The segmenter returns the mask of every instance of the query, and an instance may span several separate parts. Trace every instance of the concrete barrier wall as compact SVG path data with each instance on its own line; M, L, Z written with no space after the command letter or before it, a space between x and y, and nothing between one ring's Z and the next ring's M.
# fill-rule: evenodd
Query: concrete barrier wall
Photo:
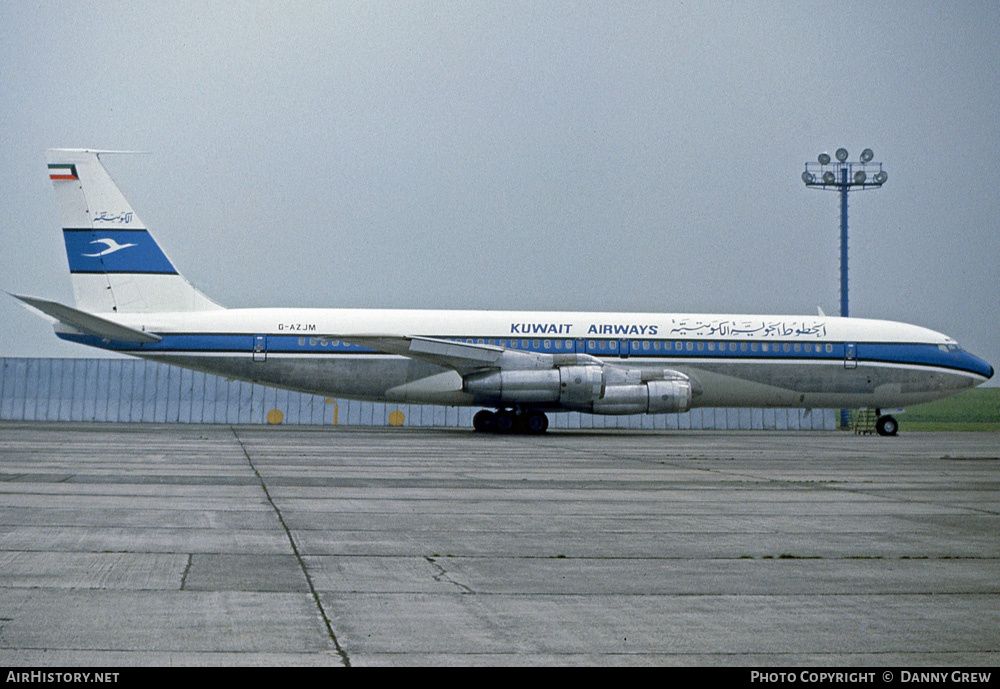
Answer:
M253 424L277 423L321 425L470 427L474 408L376 403L302 394L224 378L137 359L90 359L0 358L0 420ZM684 414L597 416L575 412L550 414L551 428L702 429L761 430L832 430L836 428L836 410L709 408L692 410Z

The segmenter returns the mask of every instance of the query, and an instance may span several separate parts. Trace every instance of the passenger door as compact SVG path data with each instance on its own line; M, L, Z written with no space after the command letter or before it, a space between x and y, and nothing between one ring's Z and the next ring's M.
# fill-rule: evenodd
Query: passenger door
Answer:
M853 369L857 368L858 361L857 354L857 348L855 343L845 343L844 358L844 365L845 369Z
M253 350L253 362L265 362L267 357L267 334L254 335Z

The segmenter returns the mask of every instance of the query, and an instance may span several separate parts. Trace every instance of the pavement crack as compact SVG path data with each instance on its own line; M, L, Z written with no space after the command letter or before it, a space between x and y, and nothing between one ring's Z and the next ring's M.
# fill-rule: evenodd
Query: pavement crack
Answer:
M437 572L432 576L435 581L450 584L460 589L463 594L473 594L476 592L467 586L458 582L451 578L448 572L433 557L427 556L425 558Z
M187 562L181 578L180 590L185 590L186 585L186 581L190 572L193 560L193 554L188 554Z
M333 628L332 623L325 609L291 531L286 522L279 508L272 497L265 481L256 467L235 427L229 426L251 469L258 480L268 502L276 514L281 525L284 530L299 566L305 578L313 599L316 605L331 640L344 665L350 667L351 663L348 655L341 645Z

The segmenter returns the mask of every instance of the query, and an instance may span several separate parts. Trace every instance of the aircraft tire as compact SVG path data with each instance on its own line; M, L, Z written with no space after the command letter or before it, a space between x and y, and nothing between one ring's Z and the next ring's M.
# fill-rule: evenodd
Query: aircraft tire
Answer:
M473 420L474 429L478 432L490 432L496 429L496 415L494 412L487 410L481 410L474 415Z
M525 429L528 433L535 434L542 434L547 430L549 423L546 415L542 412L529 412L525 419Z
M496 413L495 418L494 430L499 433L510 433L516 430L517 423L517 419L514 412L511 410L502 410Z
M893 416L888 415L878 417L876 424L876 432L882 436L893 436L897 435L898 429L898 422Z

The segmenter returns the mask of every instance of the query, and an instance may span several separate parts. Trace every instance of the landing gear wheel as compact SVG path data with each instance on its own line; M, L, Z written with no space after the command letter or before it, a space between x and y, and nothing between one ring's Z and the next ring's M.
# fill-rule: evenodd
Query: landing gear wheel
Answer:
M510 410L501 410L495 414L495 424L494 428L496 432L503 433L509 433L515 430L517 419L514 412Z
M540 434L545 432L549 426L547 416L541 412L529 412L525 419L525 427L528 432L534 434Z
M898 429L898 423L894 417L890 415L885 415L878 418L876 422L876 432L882 436L893 436L897 435Z
M473 420L474 429L479 432L490 432L494 430L496 426L496 415L494 412L487 410L481 410L474 415Z

